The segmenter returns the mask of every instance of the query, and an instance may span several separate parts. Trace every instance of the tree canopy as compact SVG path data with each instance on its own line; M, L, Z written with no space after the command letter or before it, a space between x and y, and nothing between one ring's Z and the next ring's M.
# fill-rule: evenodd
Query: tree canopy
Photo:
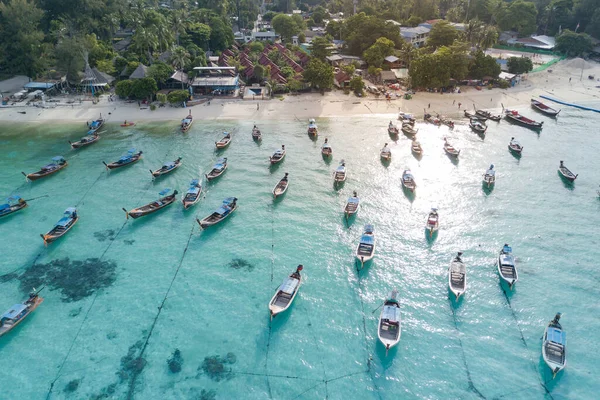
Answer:
M293 36L297 35L302 30L302 26L298 25L297 17L295 20L294 18L284 14L278 14L272 19L271 24L276 33L280 35L283 41L287 42L291 42Z
M509 73L517 74L521 74L529 72L533 69L533 63L530 58L526 57L510 57L507 61L507 65Z
M426 41L426 45L432 49L436 49L443 46L450 46L459 37L459 33L457 29L452 26L449 22L445 21L440 21L433 26Z
M313 87L318 88L322 90L329 89L333 86L333 68L329 65L317 59L312 59L309 63L304 71L303 76L304 80L308 83Z
M392 55L394 52L394 48L395 44L390 40L384 37L375 40L377 41L363 53L363 59L370 65L377 67L381 67L385 58L386 57Z

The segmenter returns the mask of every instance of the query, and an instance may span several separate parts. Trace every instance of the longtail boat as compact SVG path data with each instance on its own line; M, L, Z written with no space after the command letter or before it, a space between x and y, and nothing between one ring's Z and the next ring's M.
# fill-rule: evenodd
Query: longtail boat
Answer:
M27 207L27 202L18 195L14 195L7 198L5 203L0 205L0 217L6 216Z
M166 174L171 172L178 168L181 164L181 162L182 158L180 156L179 158L173 161L165 163L160 169L154 171L150 170L151 174L152 174L153 178L159 177Z
M53 162L44 166L38 171L28 174L22 173L28 180L34 181L47 176L55 173L64 168L68 165L67 161L61 156L57 156L52 158Z
M269 308L271 319L280 313L286 311L290 306L294 300L302 283L301 273L299 272L303 270L303 265L298 265L296 271L289 275L278 288L275 294L272 298L269 304Z
M143 206L128 211L124 208L122 210L126 212L127 218L131 217L134 219L153 213L171 204L176 200L177 190L175 190L172 194L168 195L166 194L170 192L170 189L163 189L159 194L159 199Z
M548 106L545 104L535 99L531 99L531 107L541 112L546 115L554 117L558 115L559 114L561 110L557 110Z
M201 227L204 229L214 225L222 221L231 215L237 208L237 198L233 197L229 197L224 199L222 205L216 210L208 216L201 220L197 219L197 221Z
M289 183L288 178L288 173L285 173L284 177L283 177L273 189L272 192L275 199L278 197L283 195L287 191Z
M378 337L380 341L384 346L386 350L386 356L387 356L389 349L395 346L399 343L401 334L401 320L400 305L397 299L398 290L394 290L384 302L381 314L380 315L378 327Z
M105 120L102 116L102 114L101 113L99 119L93 121L89 124L88 125L88 130L89 128L88 134L92 133L92 134L96 132L104 125L105 121Z
M43 298L39 296L39 293L43 288L35 292L35 289L23 303L14 305L0 316L0 337L12 330L34 311L44 300Z
M519 114L519 112L515 110L505 110L505 116L507 120L514 122L526 127L533 129L541 129L544 122L538 122L525 117Z
M282 145L281 149L277 149L272 155L269 159L271 165L277 164L281 162L285 157L286 154L285 145Z
M142 151L136 152L136 149L131 149L118 160L109 164L103 161L103 163L106 167L106 168L110 170L126 166L134 163L141 159L143 153Z
M224 135L219 141L215 142L215 143L217 150L224 149L224 148L228 147L231 142L231 134L226 132L224 132Z
M190 109L189 114L189 115L181 121L181 130L182 132L186 132L191 128L193 121L193 117Z
M44 241L44 245L50 243L65 235L75 224L79 218L77 211L75 207L70 207L65 210L63 216L55 225L52 229L45 234L40 234L40 235Z
M214 179L222 175L226 170L228 165L227 160L227 158L222 157L224 158L219 158L209 173L205 175L207 179L209 181Z
M193 179L190 183L190 187L184 196L182 200L184 209L187 209L198 202L201 198L202 186L199 179Z
M95 131L90 131L87 135L83 137L78 141L77 142L73 142L69 141L69 143L73 149L77 149L94 143L98 141L100 138L99 134Z
M578 175L577 173L577 175L572 172L565 166L564 167L563 161L560 161L560 164L558 170L559 174L565 179L570 182L574 182Z

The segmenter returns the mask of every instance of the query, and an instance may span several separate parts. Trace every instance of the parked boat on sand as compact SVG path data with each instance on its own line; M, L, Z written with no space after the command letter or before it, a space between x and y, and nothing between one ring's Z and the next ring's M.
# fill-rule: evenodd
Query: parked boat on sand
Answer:
M535 99L531 99L531 107L541 112L546 115L553 117L555 117L559 114L561 110L557 110L548 106L540 101L539 101Z

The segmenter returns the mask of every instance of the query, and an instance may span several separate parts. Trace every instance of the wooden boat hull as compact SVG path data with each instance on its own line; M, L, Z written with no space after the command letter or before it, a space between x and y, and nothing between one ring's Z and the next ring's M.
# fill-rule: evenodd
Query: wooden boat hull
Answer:
M510 151L516 155L521 155L522 153L523 148L521 147L511 146L509 143L508 147L509 151Z
M514 276L506 276L502 270L502 262L501 258L502 252L501 254L498 258L497 263L497 269L501 280L507 284L511 289L518 280L518 275L516 267L516 265L513 265L514 271Z
M459 154L460 154L460 150L452 149L450 149L446 147L444 147L444 149L447 155L453 158L458 158Z
M85 142L81 142L81 141L70 143L71 147L74 149L78 149L92 144L97 142L100 138L99 134L98 136L97 134L92 140Z
M391 136L396 136L400 133L399 132L398 128L388 128L388 134Z
M269 310L271 318L275 317L279 314L284 312L288 310L291 306L294 301L297 294L302 284L302 279L299 279L298 285L289 301L285 307L280 307L274 304L278 294L278 290L272 298L269 304Z
M463 264L455 261L451 265L448 270L448 283L449 289L454 295L457 301L466 291L467 289L467 277L466 270ZM464 275L464 286L455 285L452 280L452 273L455 272Z
M270 164L273 165L277 164L281 162L285 159L286 153L284 152L282 156L279 158L274 158L272 155L270 158Z
M197 198L191 199L186 196L182 201L184 209L187 209L198 203L201 197L201 190L196 197Z
M44 299L38 296L32 306L28 309L27 313L16 322L17 323L12 324L8 327L9 326L4 326L0 327L0 337L1 337L9 332L13 329L15 328L29 316L44 300Z
M572 172L565 167L562 168L559 167L558 172L561 177L562 178L567 181L571 183L573 183L576 179L578 175L573 174Z
M193 118L190 123L185 125L182 125L181 127L181 131L184 132L188 132L190 129L193 123Z
M69 226L64 230L59 233L54 233L56 234L50 233L53 231L52 230L45 234L42 234L41 236L46 244L52 243L53 242L64 236L67 232L71 230L73 226L78 222L79 216L77 216Z
M520 125L534 130L538 130L542 129L543 123L544 122L538 122L531 120L527 119L527 121L526 121L517 117L519 117L526 118L519 115L514 115L510 113L507 112L505 116L508 121L515 123Z
M156 178L170 173L174 171L180 167L181 166L181 162L177 162L174 167L170 169L166 170L159 169L154 171L151 171L153 177Z
M272 191L274 198L277 198L285 194L287 191L289 184L290 183L286 183L285 186L281 187L279 183Z
M10 206L8 210L2 211L0 211L0 218L3 217L10 215L27 207L29 205L25 202L12 206Z
M567 364L567 358L566 360L567 352L566 346L563 347L564 355L564 362L556 362L552 360L549 354L547 354L546 348L550 341L549 341L547 336L549 327L546 327L544 333L542 345L542 356L545 364L549 367L553 374L553 378L559 372L565 368Z
M540 102L532 99L531 104L532 108L544 114L545 115L552 117L556 117L560 112L560 110L552 109L554 108L549 107L543 103Z
M215 142L215 144L216 148L220 150L220 149L224 149L228 147L231 142L231 140L226 141L228 142Z
M223 173L227 170L227 166L226 165L224 169L217 173L213 173L212 171L208 174L205 175L208 181L214 180L215 179L223 175Z
M151 214L160 210L174 203L176 199L177 191L173 191L175 192L171 195L166 197L158 200L163 204L159 205L161 206L151 207L151 205L157 202L153 202L141 207L130 210L131 211L124 210L127 214L128 219L130 217L134 219Z
M115 162L109 164L105 164L106 166L109 170L116 169L134 164L142 158L141 153L139 154L141 155L132 158L129 162L125 163L121 163Z
M26 174L27 179L33 181L46 177L55 173L61 170L67 166L68 164L66 161L63 165L59 165L58 168L54 169L55 170L45 172L41 170L30 174Z
M225 220L231 216L237 209L238 208L237 203L236 205L228 214L221 218L217 220L213 221L208 221L208 220L212 215L212 214L202 220L197 220L202 229L205 229L215 225Z

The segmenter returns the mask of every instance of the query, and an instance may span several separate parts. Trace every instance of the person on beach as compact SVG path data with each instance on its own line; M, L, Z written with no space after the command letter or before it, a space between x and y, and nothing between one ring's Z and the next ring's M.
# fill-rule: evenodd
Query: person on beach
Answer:
M257 103L257 110L259 110L259 103Z
M431 104L430 106L430 102L428 105L428 108L430 108Z
M458 105L458 109L462 108L461 107L461 103L459 101Z
M456 101L454 98L453 103L454 106L456 102Z

